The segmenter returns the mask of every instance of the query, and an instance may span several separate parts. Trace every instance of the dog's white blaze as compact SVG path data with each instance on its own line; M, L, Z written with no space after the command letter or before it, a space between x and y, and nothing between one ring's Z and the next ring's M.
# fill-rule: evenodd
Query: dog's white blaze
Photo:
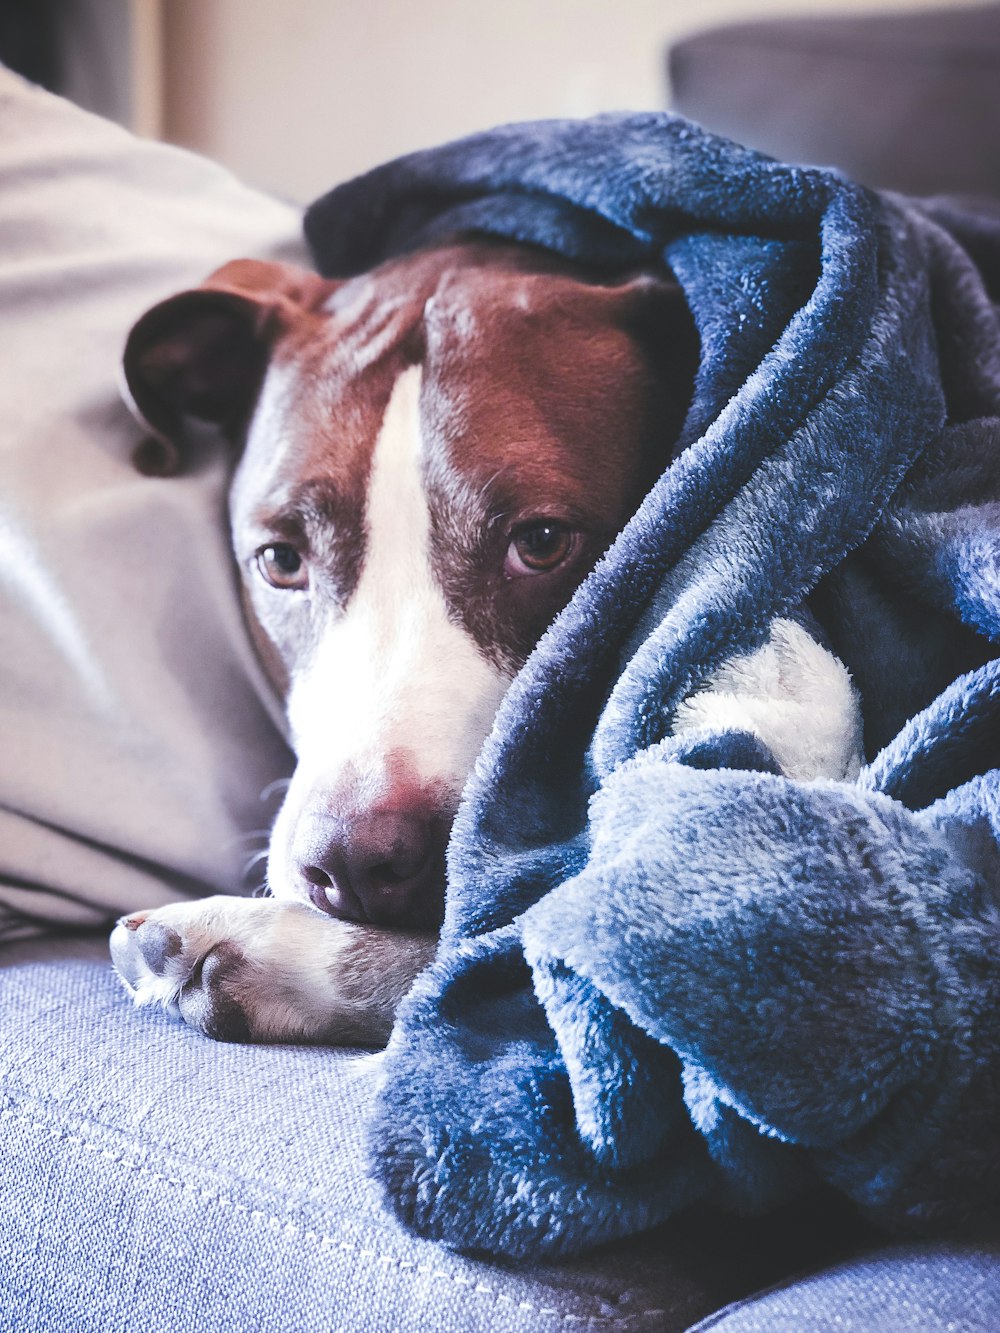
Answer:
M299 762L294 785L301 791L318 782L336 788L338 773L352 772L377 784L388 760L405 759L407 770L419 784L445 786L456 795L464 784L509 680L485 659L470 636L449 618L444 596L433 574L430 558L430 516L421 470L423 448L419 410L421 370L414 366L399 375L387 407L373 456L367 501L365 558L358 584L343 614L333 614L312 662L291 689L287 710Z

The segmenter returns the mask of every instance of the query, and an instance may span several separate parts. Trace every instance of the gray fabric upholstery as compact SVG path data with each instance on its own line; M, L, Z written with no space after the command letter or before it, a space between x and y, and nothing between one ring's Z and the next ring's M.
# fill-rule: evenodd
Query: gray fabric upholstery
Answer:
M408 1236L383 1210L362 1163L363 1123L378 1070L378 1057L353 1050L218 1045L159 1014L137 1013L111 972L104 939L66 939L0 947L0 1330L157 1333L363 1329L417 1333L518 1333L577 1325L597 1329L681 1329L754 1280L734 1256L729 1266L699 1263L681 1237L653 1236L565 1267L516 1271L464 1258Z
M788 161L839 167L864 184L916 194L1000 195L1000 4L971 8L871 16L799 18L730 25L699 33L676 44L667 55L674 108L712 130Z
M1000 1327L1000 1247L970 1245L879 1251L852 1219L821 1200L771 1220L738 1222L689 1215L667 1228L566 1265L515 1269L460 1256L408 1235L388 1216L362 1166L364 1124L379 1057L353 1050L218 1045L163 1016L136 1012L111 972L103 936L64 936L0 946L0 1333L213 1333L362 1330L384 1333L536 1333L574 1327L630 1333L682 1330L717 1311L703 1327L741 1333L842 1327L848 1330L990 1330ZM867 1253L829 1269L827 1263L868 1242ZM785 1285L756 1299L746 1295L784 1277Z
M893 1248L804 1276L724 1310L698 1324L691 1333L800 1333L806 1330L834 1328L840 1333L904 1333L993 1333L1000 1328L1000 1239L949 1245L922 1244Z

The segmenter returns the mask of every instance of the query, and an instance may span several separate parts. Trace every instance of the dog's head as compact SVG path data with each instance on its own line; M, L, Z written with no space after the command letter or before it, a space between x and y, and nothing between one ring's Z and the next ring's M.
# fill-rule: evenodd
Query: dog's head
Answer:
M268 874L275 895L307 899L326 912L373 922L434 926L442 912L445 846L459 795L510 679L666 464L690 398L698 342L680 290L667 274L603 280L525 249L468 243L418 252L351 281L331 282L285 265L240 260L145 314L127 340L125 378L134 406L161 441L137 461L149 471L182 468L207 434L222 432L240 453L230 494L233 541L252 633L268 671L285 694L297 769L273 832Z

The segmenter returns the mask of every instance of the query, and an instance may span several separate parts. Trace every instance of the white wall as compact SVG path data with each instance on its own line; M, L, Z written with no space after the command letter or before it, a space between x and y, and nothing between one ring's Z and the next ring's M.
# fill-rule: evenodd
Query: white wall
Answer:
M222 160L249 181L298 200L307 200L339 181L394 155L504 121L544 116L583 115L606 109L663 107L667 98L663 54L666 44L695 29L768 15L966 7L969 0L768 0L161 0L164 33L165 125L167 136Z

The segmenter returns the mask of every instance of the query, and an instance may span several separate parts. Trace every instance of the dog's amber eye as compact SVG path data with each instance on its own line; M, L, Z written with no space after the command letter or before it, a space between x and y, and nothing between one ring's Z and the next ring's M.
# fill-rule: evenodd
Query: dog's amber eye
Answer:
M540 520L525 524L514 530L506 556L505 571L509 576L543 573L552 570L565 561L573 550L575 543L573 530L561 523L551 520Z
M276 543L262 548L256 554L257 567L263 578L272 586L279 589L304 589L308 583L306 566L297 550L287 543Z

